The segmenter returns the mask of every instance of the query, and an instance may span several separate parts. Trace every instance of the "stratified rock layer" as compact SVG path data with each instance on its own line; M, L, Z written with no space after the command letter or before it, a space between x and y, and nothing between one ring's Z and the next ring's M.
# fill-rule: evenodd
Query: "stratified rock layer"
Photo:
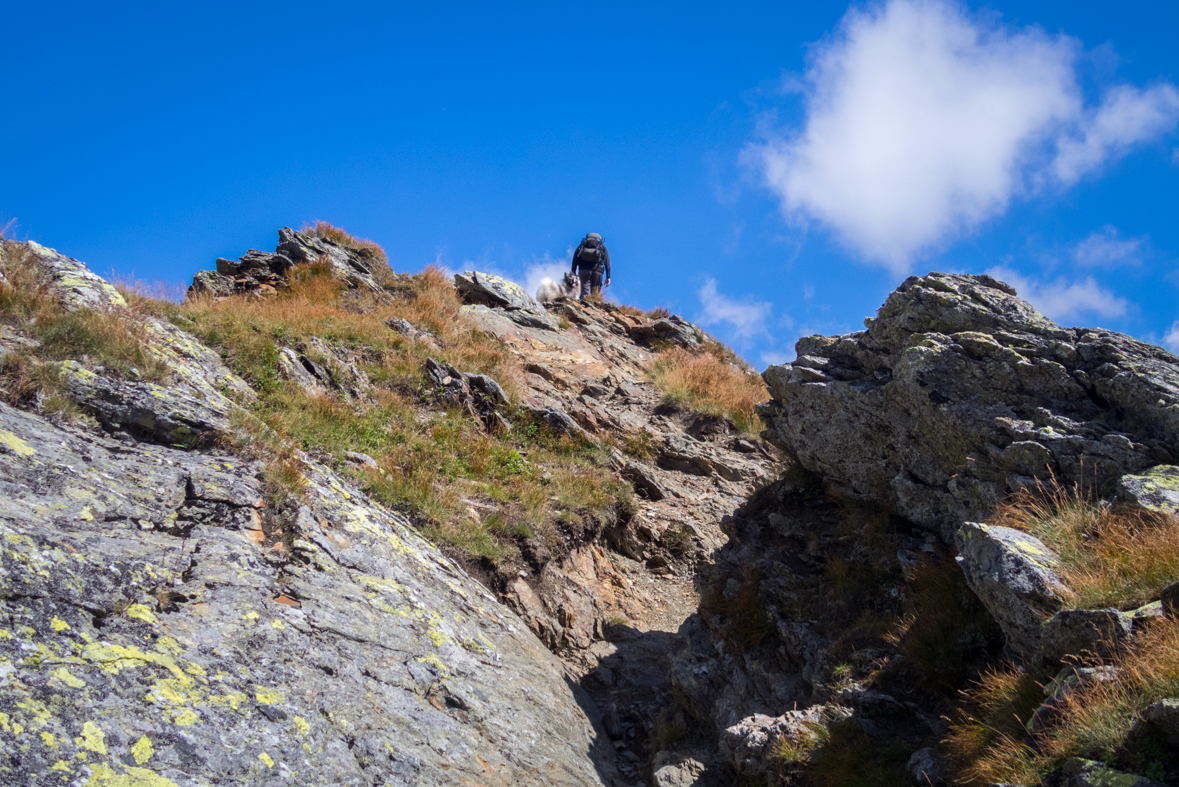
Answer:
M811 336L798 341L796 362L769 368L764 375L774 399L760 410L773 435L801 464L856 497L884 502L915 523L940 530L948 543L960 522L985 518L1004 495L1051 474L1064 485L1080 484L1109 497L1122 475L1174 461L1179 451L1179 358L1155 346L1103 329L1063 329L1042 316L1006 285L990 277L933 273L908 279L887 300L865 331L834 337Z

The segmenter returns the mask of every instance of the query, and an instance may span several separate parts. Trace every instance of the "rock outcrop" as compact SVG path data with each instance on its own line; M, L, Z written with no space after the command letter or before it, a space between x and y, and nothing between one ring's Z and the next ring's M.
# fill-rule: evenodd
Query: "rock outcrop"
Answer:
M97 424L64 426L0 403L0 780L14 784L75 782L101 785L304 784L613 784L615 749L593 720L592 704L522 621L411 527L405 517L374 503L335 471L303 455L305 486L298 505L269 500L258 463L216 447L232 435L231 421L250 418L235 401L250 390L194 339L170 325L149 323L149 346L168 365L174 384L165 386L101 375L81 361L64 366L70 390ZM122 298L78 263L39 246L31 249L66 305L118 309ZM198 450L176 445L178 430L217 438Z
M290 270L298 263L319 262L329 265L335 276L352 288L360 288L375 293L381 292L381 287L374 278L375 265L386 263L377 259L372 249L347 247L329 238L323 238L284 227L279 232L279 242L273 254L252 248L236 261L217 258L215 271L200 271L196 273L188 290L189 295L203 295L217 297L239 294L269 295L286 286Z
M948 543L962 521L983 519L1004 496L1052 473L1063 485L1077 484L1111 497L1121 476L1174 462L1179 448L1179 359L1162 349L1107 330L1058 327L1018 298L1012 288L988 276L933 274L908 279L888 299L864 331L836 337L808 337L798 341L798 360L764 372L773 398L760 412L771 433L802 466L818 473L854 497L883 502L916 524L939 529Z

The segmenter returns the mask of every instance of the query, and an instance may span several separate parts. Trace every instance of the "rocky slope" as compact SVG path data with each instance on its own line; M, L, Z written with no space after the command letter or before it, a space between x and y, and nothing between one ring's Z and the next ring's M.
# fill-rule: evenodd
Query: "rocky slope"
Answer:
M83 355L32 366L49 372L78 415L57 415L47 389L8 397L24 410L0 403L0 522L5 529L0 737L7 782L147 785L246 783L367 784L626 784L640 781L659 714L673 705L664 667L677 630L697 606L693 567L724 542L717 522L773 471L777 451L720 419L666 407L646 374L655 346L699 347L710 340L679 317L645 318L607 304L560 303L547 312L512 283L474 272L456 277L465 319L518 357L524 373L519 408L511 407L496 380L428 359L421 372L433 387L421 408L461 406L491 433L530 421L596 446L639 440L638 453L613 450L610 470L640 491L634 512L609 524L570 531L556 545L533 538L524 545L522 563L487 564L445 555L418 535L406 516L370 500L340 464L366 467L371 457L299 454L299 495L274 496L267 457L245 447L241 433L263 431L250 414L258 394L211 350L169 321L129 310L122 296L79 262L42 246L5 242L0 265L58 307L124 319L145 344L155 375ZM271 297L286 286L297 265L326 261L347 290L395 301L404 277L387 288L374 279L372 255L284 228L274 254L256 251L197 276L189 293L198 297ZM364 407L376 392L353 349L313 337L279 348L276 369L306 394ZM0 335L0 363L19 371L44 349L15 316ZM387 326L412 346L438 347L440 337L403 319ZM472 518L494 515L496 501L468 492Z
M993 278L936 274L906 280L860 333L800 340L797 362L768 369L763 440L738 431L728 419L669 406L648 373L663 348L724 353L696 327L675 316L644 315L610 304L560 301L544 309L515 284L474 270L453 277L454 318L492 344L511 380L460 363L479 354L425 319L377 322L415 381L381 379L362 331L310 333L284 318L268 326L273 357L253 385L229 369L251 344L205 346L173 321L128 309L121 295L78 262L38 245L3 242L0 367L7 402L0 405L0 606L0 767L11 784L178 785L260 783L361 784L845 785L985 783L945 756L963 710L958 692L988 670L1011 669L1050 688L1015 718L1018 736L1036 752L1075 696L1128 681L1124 658L1179 612L1179 588L1160 580L1103 609L1082 607L1063 558L1029 532L986 521L1013 493L1059 482L1108 500L1093 511L1133 511L1156 524L1179 512L1179 358L1114 332L1056 327ZM505 465L551 492L543 451L521 436L542 429L598 483L626 481L638 496L601 514L548 506L557 523L544 533L512 525L516 504L500 487L441 468L429 484L462 502L465 526L511 541L494 559L422 539L431 519L409 504L381 505L372 489L409 461L318 445L294 452L255 417L282 403L330 403L339 418L378 411L392 384L413 403L412 420L442 435L459 419ZM414 293L415 279L383 269L369 250L283 228L275 253L254 251L195 276L191 296L243 306L279 297L307 269L342 285L336 318L383 313ZM95 352L47 355L53 309L124 319L147 350L132 362ZM1149 783L1111 768L1145 763L1118 749L1102 763L1073 756L1021 784ZM1166 751L1177 720L1169 695L1133 711L1135 751ZM1150 778L1179 781L1179 761L1151 754ZM28 286L30 260L44 307L12 297L11 283Z
M226 431L250 393L207 349L167 323L149 320L150 347L172 374L171 386L115 378L81 359L61 364L70 392L94 421L70 425L0 404L0 525L3 535L0 641L0 767L8 784L181 785L245 783L359 784L612 784L615 752L587 715L588 700L521 620L411 528L404 517L369 500L336 472L306 457L306 488L292 524L266 506L257 463L219 449L187 450L174 444L196 436L208 445ZM78 263L43 247L4 243L5 264L30 251L43 282L68 307L123 308L121 296ZM29 350L34 341L7 328L1 336L5 354Z
M1125 686L1126 703L1138 701L1130 671L1119 677L1120 658L1154 636L1179 576L1166 573L1121 608L1077 609L1073 601L1084 588L1066 586L1060 556L1029 532L981 523L1015 492L1061 486L1107 501L1093 511L1146 512L1145 527L1179 527L1173 490L1179 444L1179 358L1126 336L1098 329L1062 329L1038 314L1006 285L989 277L934 274L909 279L892 294L863 333L800 340L797 361L765 371L773 400L760 407L767 433L793 460L794 469L722 521L731 539L703 571L704 604L683 631L687 642L673 657L672 679L684 713L713 732L726 763L744 780L788 784L990 783L946 763L947 722L962 718L959 691L985 672L1015 662L1027 680L1049 685L1048 695L1017 717L1013 752L1026 745L1025 763L1053 742L1054 706L1095 677ZM1111 759L1148 766L1154 778L1179 779L1179 763L1164 755L1174 722L1167 703L1143 694L1142 707L1123 722L1129 747L1106 750ZM1045 777L1053 784L1146 784L1150 781L1074 757Z

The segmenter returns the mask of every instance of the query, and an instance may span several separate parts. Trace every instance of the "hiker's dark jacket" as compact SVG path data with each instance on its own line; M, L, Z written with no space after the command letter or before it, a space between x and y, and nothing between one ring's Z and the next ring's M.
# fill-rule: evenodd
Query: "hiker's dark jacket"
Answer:
M611 267L609 255L604 242L599 241L598 249L599 249L600 262L593 267L604 265L605 279L611 278ZM579 261L579 257L584 245L584 239L579 245L573 255L572 268L572 272L577 273L581 264Z

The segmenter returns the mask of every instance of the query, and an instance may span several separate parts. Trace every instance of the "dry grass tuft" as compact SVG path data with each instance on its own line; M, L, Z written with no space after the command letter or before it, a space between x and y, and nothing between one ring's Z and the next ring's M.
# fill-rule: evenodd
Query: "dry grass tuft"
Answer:
M70 359L83 359L92 365L104 367L108 375L119 377L136 377L152 382L166 382L169 378L169 368L150 351L146 327L138 314L128 309L97 310L88 308L66 309L39 274L32 254L24 244L6 243L3 249L3 272L8 284L0 283L0 322L37 341L37 347L7 360L0 372L0 387L9 401L25 403L36 400L44 411L72 415L77 410L67 402L64 386L53 363Z
M1179 696L1179 621L1161 618L1133 640L1130 648L1113 663L1119 674L1113 681L1091 681L1063 696L1047 726L1031 736L1031 745L1025 742L1027 734L1024 724L1044 698L1041 690L1028 677L1012 667L986 675L979 685L967 693L967 711L952 725L946 744L953 758L959 763L961 784L984 785L999 782L1034 784L1055 770L1068 758L1077 756L1100 760L1151 778L1162 779L1168 759L1176 757L1157 741L1130 737L1136 720L1144 709L1158 700Z
M1179 518L1107 505L1084 497L1076 490L1068 490L1055 485L1023 491L997 511L990 522L1033 533L1061 556L1061 576L1074 593L1068 604L1073 608L1112 608L1133 609L1158 598L1159 591L1179 577Z
M387 254L381 246L373 241L354 236L342 229L326 221L316 220L313 225L304 225L301 229L302 233L330 240L342 246L353 249L365 249L371 251L373 255L373 274L378 283L387 287L392 281L392 269L389 263Z
M958 778L963 785L983 785L1006 782L1028 784L1033 783L1036 766L1034 753L1023 741L1027 734L1024 724L1044 699L1042 688L1032 677L1015 666L1009 664L983 673L973 687L963 693L963 707L951 727L945 742L948 753L959 769Z
M671 405L727 417L741 430L752 435L758 434L763 426L753 407L758 403L769 399L768 390L760 376L740 370L710 352L693 353L680 348L673 348L658 354L648 371L656 385L663 391L665 402Z

